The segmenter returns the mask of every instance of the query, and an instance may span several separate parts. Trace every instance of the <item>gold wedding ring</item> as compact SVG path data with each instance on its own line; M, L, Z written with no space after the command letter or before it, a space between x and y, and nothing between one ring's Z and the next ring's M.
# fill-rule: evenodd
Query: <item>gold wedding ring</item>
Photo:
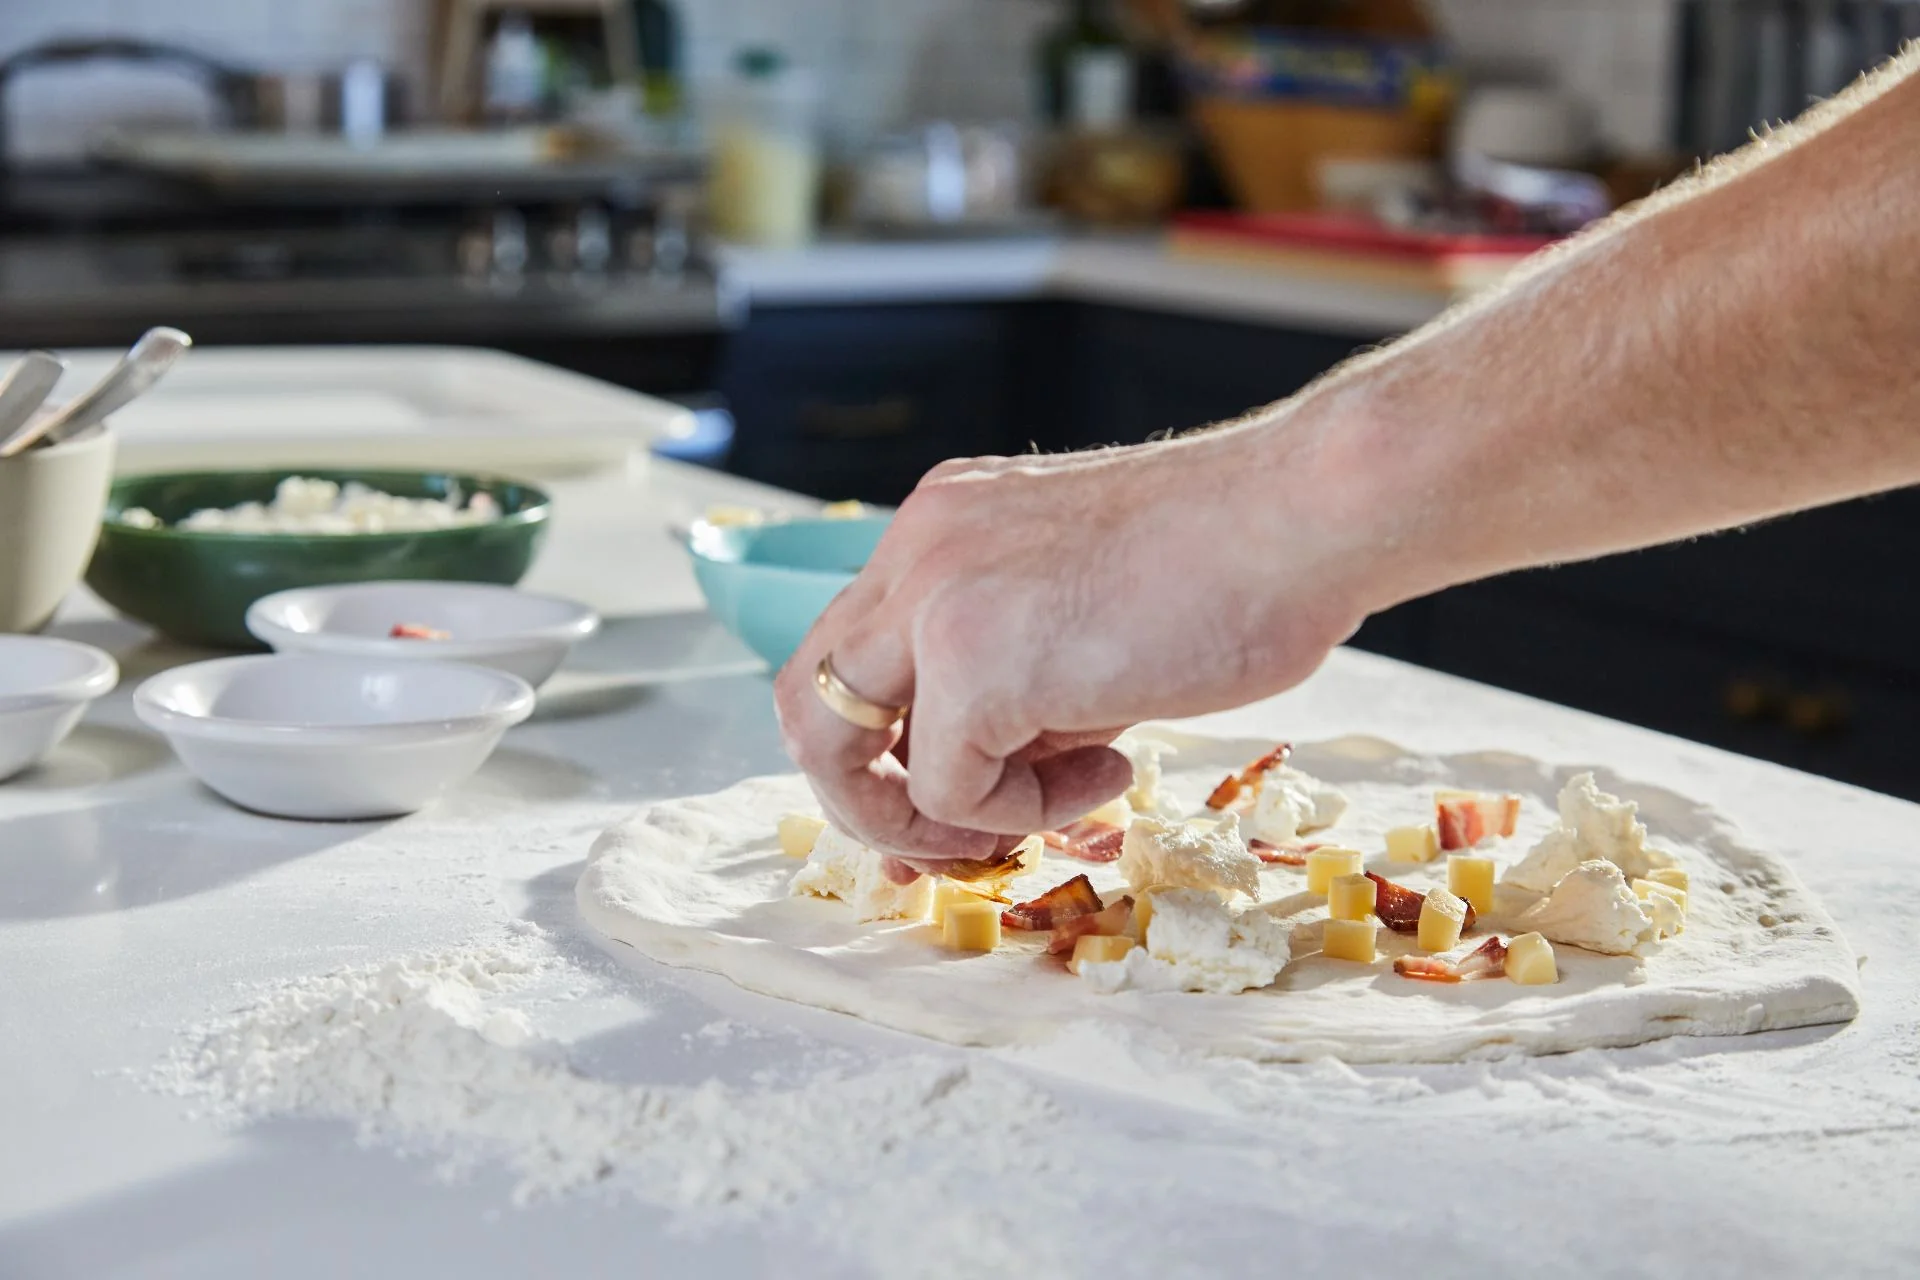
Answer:
M889 729L905 717L910 708L904 706L896 707L879 704L862 697L851 689L834 670L830 655L819 662L814 675L814 687L822 702L838 717L860 728L875 730Z

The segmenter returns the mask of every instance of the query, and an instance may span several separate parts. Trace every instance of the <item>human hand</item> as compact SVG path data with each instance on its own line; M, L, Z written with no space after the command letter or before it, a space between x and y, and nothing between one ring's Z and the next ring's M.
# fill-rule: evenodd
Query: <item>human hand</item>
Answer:
M1294 451L1266 435L1235 429L1187 439L1055 458L969 460L936 467L903 505L866 569L827 609L776 681L776 703L787 745L836 826L922 871L950 859L983 857L1026 833L1058 827L1123 791L1132 778L1129 762L1109 745L1119 725L1225 709L1304 679L1364 615L1302 518L1313 503L1287 469ZM872 703L913 707L906 724L874 730L847 723L824 704L813 687L815 669L826 655L847 687Z

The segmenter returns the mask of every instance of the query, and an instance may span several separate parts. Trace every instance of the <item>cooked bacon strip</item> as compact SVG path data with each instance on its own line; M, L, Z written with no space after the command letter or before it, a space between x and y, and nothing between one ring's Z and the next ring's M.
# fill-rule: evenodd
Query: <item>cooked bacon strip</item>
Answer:
M1095 863L1105 863L1117 860L1121 854L1125 831L1122 827L1096 819L1081 818L1056 831L1040 833L1047 846L1077 860Z
M1126 930L1131 919L1134 899L1130 896L1124 896L1099 911L1067 920L1055 926L1048 944L1048 953L1057 955L1070 953L1079 937L1094 935L1116 936Z
M1305 866L1307 853L1327 846L1323 843L1290 843L1282 846L1258 838L1249 838L1247 842L1249 848L1263 863L1296 866Z
M1503 976L1508 946L1502 938L1495 936L1487 939L1479 948L1460 960L1451 962L1437 957L1402 956L1395 960L1395 973L1408 978L1448 983L1456 983L1484 978Z
M1010 865L1017 861L1019 851L1018 846L982 858L957 860L940 864L939 873L955 881L974 882L993 878L1005 872Z
M1227 809L1246 791L1257 794L1265 773L1285 763L1290 756L1292 744L1282 743L1235 774L1230 774L1215 788L1206 801L1206 808L1217 811Z
M1002 925L1013 930L1048 931L1071 919L1100 912L1104 907L1086 874L1081 874L1032 900L1015 906L1002 913Z
M1471 848L1489 835L1511 836L1515 830L1520 804L1519 796L1442 792L1435 796L1436 825L1441 850L1455 850Z
M1416 890L1400 885L1372 872L1364 874L1377 885L1375 913L1382 922L1396 932L1417 933L1425 896ZM1473 906L1468 902L1463 924L1463 931L1473 928L1476 918Z

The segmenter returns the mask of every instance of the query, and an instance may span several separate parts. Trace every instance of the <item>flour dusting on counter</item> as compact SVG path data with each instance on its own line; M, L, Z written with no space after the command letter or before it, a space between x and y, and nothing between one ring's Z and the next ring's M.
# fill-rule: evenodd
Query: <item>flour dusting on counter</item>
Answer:
M355 1124L363 1141L432 1154L446 1176L459 1176L488 1158L506 1161L516 1178L515 1200L524 1203L600 1184L696 1220L760 1216L826 1192L812 1225L858 1243L889 1238L886 1221L918 1216L980 1257L1010 1267L1033 1255L1015 1220L1001 1215L999 1242L969 1215L944 1222L941 1188L981 1179L1009 1180L1028 1212L1041 1213L1057 1171L1026 1137L1054 1113L1046 1097L1007 1066L924 1055L905 1056L862 1071L830 1071L795 1089L737 1087L719 1082L663 1086L591 1078L570 1064L563 1046L540 1035L516 999L540 979L563 975L567 965L536 928L521 924L501 942L412 955L284 984L228 1018L198 1028L154 1076L157 1087L199 1099L215 1117L236 1123L280 1114L332 1118Z

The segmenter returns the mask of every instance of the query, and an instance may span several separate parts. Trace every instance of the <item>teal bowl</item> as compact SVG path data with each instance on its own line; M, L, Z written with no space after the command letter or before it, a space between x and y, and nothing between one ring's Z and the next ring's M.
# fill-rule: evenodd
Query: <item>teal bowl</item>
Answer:
M755 526L719 526L697 522L687 538L694 571L711 612L722 624L775 669L785 664L829 602L850 582L869 559L890 521L885 516L854 519L800 519Z
M113 482L98 543L85 582L112 607L180 642L242 650L262 647L245 628L245 611L258 598L286 589L381 580L436 580L516 584L528 570L544 534L552 505L544 492L529 485L492 477L434 472L284 468L272 470L176 473L121 477ZM343 483L352 480L396 496L443 499L456 490L465 497L486 492L500 505L501 517L481 524L407 533L301 534L242 534L131 526L120 521L123 510L145 507L169 526L196 510L272 500L277 484L291 473Z

